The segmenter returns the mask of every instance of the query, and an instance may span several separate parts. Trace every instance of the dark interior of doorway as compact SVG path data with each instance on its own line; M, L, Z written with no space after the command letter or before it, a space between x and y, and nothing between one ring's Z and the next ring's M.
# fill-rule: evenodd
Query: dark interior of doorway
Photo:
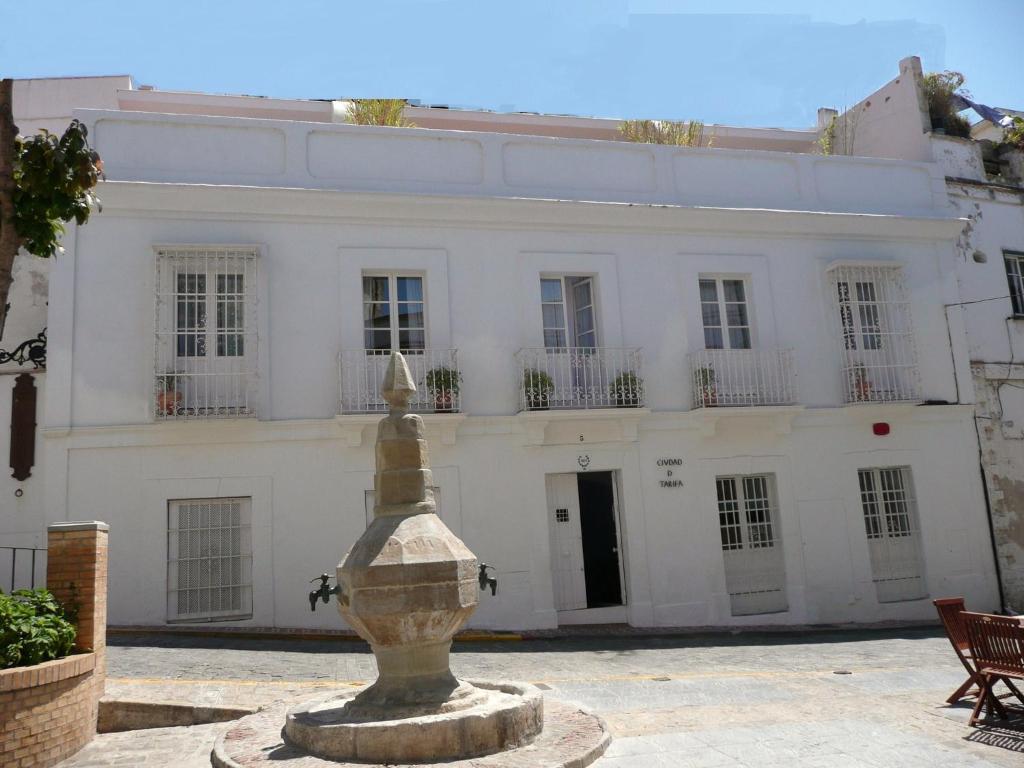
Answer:
M619 605L623 603L620 576L618 539L616 529L613 484L614 480L611 472L577 473L587 606L593 608Z

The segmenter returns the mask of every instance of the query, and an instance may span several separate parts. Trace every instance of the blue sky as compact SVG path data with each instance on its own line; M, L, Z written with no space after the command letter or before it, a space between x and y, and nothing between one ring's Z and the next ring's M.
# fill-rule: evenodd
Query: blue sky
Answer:
M1024 107L1024 62L1020 54L1024 0L857 0L851 3L798 0L475 0L245 0L24 1L0 0L0 74L16 77L127 74L158 88L305 98L401 97L454 106L621 117L695 119L726 124L801 127L812 125L818 106L847 106L896 75L899 58L919 54L926 70L959 69L977 100L990 105Z

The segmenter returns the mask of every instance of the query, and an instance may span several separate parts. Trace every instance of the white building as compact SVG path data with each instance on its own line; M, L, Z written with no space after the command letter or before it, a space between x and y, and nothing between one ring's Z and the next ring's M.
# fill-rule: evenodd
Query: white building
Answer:
M933 133L920 83L920 62L912 57L900 62L900 76L850 109L843 119L849 123L850 151L858 155L935 161L946 180L947 192L954 214L969 221L958 243L954 264L957 298L946 309L959 372L957 385L959 402L975 404L977 428L975 447L985 478L1004 606L1017 612L1024 609L1024 151L990 151L1003 138L1003 130L984 119L972 126L972 140ZM1016 110L1002 110L1008 115L1022 115Z
M307 609L308 580L333 566L363 529L372 503L373 443L383 351L401 347L419 379L441 516L499 576L499 594L482 598L475 626L535 629L582 622L628 622L638 626L794 624L932 618L931 596L962 594L979 610L998 607L998 590L970 403L957 395L968 372L966 358L955 364L945 306L960 301L954 267L964 221L948 200L944 171L936 162L813 155L818 132L717 128L713 150L616 143L613 121L409 109L420 129L341 125L339 104L125 90L118 92L118 109L77 109L106 165L102 213L70 233L50 276L49 353L38 453L47 474L37 531L50 519L101 518L111 524L110 621L138 625L226 620L262 627L337 627L337 613ZM445 369L461 372L457 391L430 392L427 383L451 380Z

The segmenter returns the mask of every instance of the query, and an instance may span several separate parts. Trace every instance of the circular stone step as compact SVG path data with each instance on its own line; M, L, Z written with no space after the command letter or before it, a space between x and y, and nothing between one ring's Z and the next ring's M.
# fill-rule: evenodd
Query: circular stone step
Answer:
M581 768L590 764L603 754L611 739L602 719L566 702L545 698L543 704L543 730L532 743L524 747L481 757L434 763L416 763L417 768L522 768L526 766L541 768ZM319 758L284 740L282 726L289 707L283 703L242 719L218 738L211 755L213 768L368 768L368 762L341 762Z

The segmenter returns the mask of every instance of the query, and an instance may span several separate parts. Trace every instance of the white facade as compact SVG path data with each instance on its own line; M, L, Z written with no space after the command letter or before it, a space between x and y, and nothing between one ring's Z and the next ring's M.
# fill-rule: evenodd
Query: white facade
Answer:
M979 459L985 479L1004 607L1014 613L1024 607L1024 283L1020 279L1024 250L1024 152L1002 152L1001 163L985 162L982 141L1001 142L1002 130L983 119L972 128L972 140L933 134L920 85L920 62L913 57L900 62L900 76L850 110L849 124L862 127L855 131L854 151L872 156L933 160L945 177L951 209L969 222L958 242L954 268L957 295L947 308L951 342L957 362L959 402L975 404ZM870 131L872 125L882 125L886 130Z
M791 624L931 618L930 597L960 593L981 610L997 607L998 598L970 405L957 404L958 376L943 308L959 295L952 268L963 223L949 204L942 170L929 163L720 148L703 150L500 133L355 127L330 122L81 110L110 179L99 190L105 209L71 234L50 278L49 359L40 454L46 469L45 520L99 518L111 523L110 622L141 625L208 618L275 627L337 627L336 612L308 610L308 580L331 569L366 526L377 415L369 386L375 371L365 313L379 319L380 337L427 350L409 355L459 368L458 401L425 416L441 516L499 576L498 594L482 597L474 626L521 629L621 620L638 626ZM531 400L523 385L525 360L554 380L544 402Z

